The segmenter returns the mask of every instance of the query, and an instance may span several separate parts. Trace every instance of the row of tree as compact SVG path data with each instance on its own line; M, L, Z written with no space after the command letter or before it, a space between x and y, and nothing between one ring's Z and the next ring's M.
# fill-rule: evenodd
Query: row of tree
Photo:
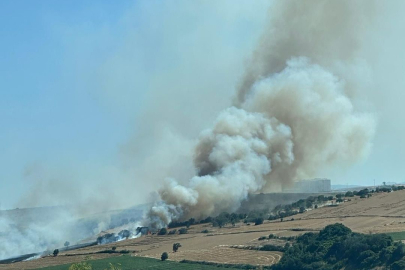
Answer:
M309 270L322 269L326 270L339 269L357 269L362 270L386 267L386 269L396 270L405 269L405 245L400 242L394 242L390 236L383 234L369 235L354 233L348 228L341 224L334 224L326 227L318 233L307 233L298 237L293 245L285 247L285 251L283 256L279 263L270 268L274 270L285 270L289 269L302 270Z

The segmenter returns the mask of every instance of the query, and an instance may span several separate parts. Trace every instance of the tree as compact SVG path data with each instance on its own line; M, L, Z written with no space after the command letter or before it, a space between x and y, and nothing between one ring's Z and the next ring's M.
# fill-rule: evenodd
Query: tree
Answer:
M79 262L81 263L76 263L71 265L68 270L92 270L92 268L91 264L89 264L85 262Z
M353 193L354 192L348 191L345 193L345 197L353 197L354 196Z
M179 234L186 234L187 233L187 229L186 228L182 228L180 229L179 230Z
M70 242L66 241L64 244L65 247L68 247L70 244Z
M53 252L53 255L56 256L58 255L59 251L59 249L55 249Z
M299 210L299 213L304 213L305 211L305 207L301 206Z
M112 249L114 252L116 250L116 246L113 246Z
M167 252L163 252L161 256L161 260L164 261L167 259L168 259L168 253Z
M262 217L259 217L255 219L255 225L259 225L263 224L264 220Z
M392 264L391 269L392 270L401 270L405 269L405 259L403 259L401 260L396 262Z
M323 195L319 195L317 199L318 202L323 202L325 200L325 196Z
M165 228L161 228L158 233L158 235L166 235L167 233L167 229Z
M173 246L173 252L178 252L176 251L180 248L178 247L181 247L181 244L179 243L174 243Z

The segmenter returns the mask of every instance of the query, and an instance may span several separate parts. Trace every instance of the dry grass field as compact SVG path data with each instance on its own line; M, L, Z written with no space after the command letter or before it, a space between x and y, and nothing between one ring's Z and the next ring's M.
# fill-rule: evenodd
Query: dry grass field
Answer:
M291 236L301 234L309 231L320 230L329 224L342 223L357 232L366 233L400 232L405 230L405 190L396 192L375 194L371 197L366 199L354 198L335 207L323 207L287 218L283 221L267 221L263 224L257 226L240 223L234 227L214 228L207 224L194 225L190 227L188 234L180 235L167 235L163 236L151 235L110 244L94 246L60 253L58 257L47 257L36 260L8 265L0 265L0 269L32 269L41 267L82 261L87 255L94 259L118 255L112 254L94 254L95 252L110 249L114 246L119 250L130 250L132 256L159 258L163 252L168 252L170 260L180 261L184 259L191 260L235 264L269 265L277 262L281 258L282 253L233 248L236 246L254 246L273 243L278 240L268 240L258 241L259 237L274 234L280 236ZM178 241L182 246L176 253L172 252L172 244ZM200 233L205 229L209 230L209 233Z

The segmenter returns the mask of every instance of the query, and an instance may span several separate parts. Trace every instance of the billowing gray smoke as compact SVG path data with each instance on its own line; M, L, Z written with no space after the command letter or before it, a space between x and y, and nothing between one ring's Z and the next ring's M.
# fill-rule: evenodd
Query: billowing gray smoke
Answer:
M269 24L254 55L240 86L234 106L220 113L212 128L202 132L195 149L195 160L196 175L184 186L169 178L159 192L161 200L148 212L148 222L154 226L164 226L172 220L179 220L193 217L198 219L225 211L235 211L248 194L266 190L278 190L289 185L293 180L315 176L321 167L344 163L350 164L366 156L370 148L375 126L373 115L356 111L352 97L364 81L369 69L359 56L362 40L373 18L373 6L371 2L336 1L278 1L271 8Z

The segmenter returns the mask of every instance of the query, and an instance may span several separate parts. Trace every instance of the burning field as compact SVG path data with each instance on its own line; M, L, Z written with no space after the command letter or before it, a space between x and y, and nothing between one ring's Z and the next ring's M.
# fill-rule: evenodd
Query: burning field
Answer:
M396 191L396 192L376 194L369 198L363 199L355 197L335 207L323 207L305 212L283 220L267 221L260 225L248 224L240 222L234 225L228 224L221 228L214 227L210 224L198 224L190 226L186 234L161 235L155 234L144 235L137 238L61 252L57 257L52 256L46 256L40 259L4 265L0 265L0 269L31 269L55 265L66 264L92 259L111 258L118 256L127 256L146 257L160 259L162 252L168 252L170 261L180 261L185 260L190 261L237 265L246 264L256 266L264 265L268 266L278 262L282 256L283 252L257 250L260 246L270 245L282 247L294 237L309 232L315 232L321 230L328 225L336 223L342 223L356 232L367 234L386 233L405 230L405 191ZM180 243L181 245L177 252L172 251L173 243ZM107 253L114 248L117 253Z

